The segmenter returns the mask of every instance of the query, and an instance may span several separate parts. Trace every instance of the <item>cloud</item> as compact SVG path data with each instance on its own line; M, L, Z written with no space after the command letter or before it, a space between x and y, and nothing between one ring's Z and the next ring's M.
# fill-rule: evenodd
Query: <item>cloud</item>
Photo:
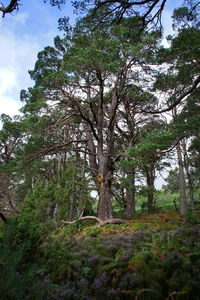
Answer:
M36 20L38 16L36 11L34 15L36 19L34 21L32 14L21 12L23 13L18 13L13 16L9 15L8 17L0 19L0 26L1 30L0 35L0 114L5 113L11 115L19 114L17 113L21 105L20 99L20 92L22 89L26 89L34 83L29 77L28 70L33 70L37 57L37 53L43 49L47 44L52 44L57 28L53 32L52 26L47 27L41 31L38 27L34 29L34 26L38 25ZM45 19L45 23L48 24L48 15L46 12ZM49 19L51 21L51 15Z
M31 84L27 70L33 68L36 58L36 54L40 44L36 41L32 41L31 37L24 35L17 34L17 24L25 24L28 16L24 14L20 14L15 18L14 16L9 22L0 21L1 30L0 37L0 104L0 113L6 113L12 115L17 114L20 106L19 95L21 89L25 88ZM13 29L15 25L15 30Z
M18 114L18 110L21 105L20 98L20 92L22 89L26 89L35 83L29 78L28 70L32 70L36 61L38 52L48 45L52 45L54 37L58 34L57 25L57 20L61 15L61 11L48 5L43 3L43 1L33 0L31 1L24 1L22 6L20 6L19 12L15 12L11 15L10 13L4 18L0 18L0 29L1 27L0 36L0 113L6 113L12 116L14 114Z

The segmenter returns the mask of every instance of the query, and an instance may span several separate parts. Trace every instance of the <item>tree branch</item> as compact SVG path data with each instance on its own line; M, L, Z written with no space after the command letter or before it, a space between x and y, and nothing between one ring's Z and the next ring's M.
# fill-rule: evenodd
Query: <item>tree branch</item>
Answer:
M110 219L104 220L104 221L98 218L99 217L91 216L85 216L73 221L66 221L62 220L61 222L63 223L61 227L65 226L66 225L74 224L75 223L78 221L85 220L95 220L98 224L99 222L98 226L101 226L105 224L125 224L129 221L125 220L116 218L114 219Z
M4 7L3 3L1 3L2 7L1 5L0 10L3 14L2 15L2 17L6 17L5 16L6 13L10 13L14 11L15 9L18 10L19 3L17 3L21 0L11 0L9 4L5 7Z
M177 98L176 101L166 108L161 110L157 110L151 111L141 110L141 112L146 113L153 114L162 113L170 111L178 105L185 97L189 95L193 92L200 82L200 76L198 76L196 80L194 82L192 86L193 87L191 87L184 93Z
M66 143L60 144L56 144L53 146L47 149L42 149L39 151L35 153L31 156L29 156L26 160L26 162L30 162L38 158L53 152L56 150L57 151L61 150L63 151L65 147L73 143L78 142L87 142L87 140L83 139L79 139L81 140L75 140L67 141ZM70 150L73 151L73 148ZM76 150L75 148L74 150Z

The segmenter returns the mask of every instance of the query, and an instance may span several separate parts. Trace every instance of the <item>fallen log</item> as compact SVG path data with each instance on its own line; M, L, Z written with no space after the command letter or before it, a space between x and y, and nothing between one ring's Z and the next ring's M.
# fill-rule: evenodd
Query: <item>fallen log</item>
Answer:
M96 226L103 226L105 224L125 224L129 222L126 220L116 218L104 220L99 219L98 217L92 216L85 216L73 221L66 221L62 220L61 222L63 223L62 226L62 227L68 225L73 224L79 221L86 220L94 220L99 224Z

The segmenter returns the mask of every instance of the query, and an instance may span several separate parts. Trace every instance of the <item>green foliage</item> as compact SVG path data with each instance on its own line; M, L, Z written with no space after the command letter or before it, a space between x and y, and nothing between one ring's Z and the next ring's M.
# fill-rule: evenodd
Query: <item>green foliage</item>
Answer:
M194 211L190 210L188 210L186 216L186 222L191 225L199 224L200 222L199 216L197 216L197 215Z
M0 272L1 277L0 284L1 292L5 299L20 299L28 294L34 296L38 295L39 299L41 299L45 292L45 288L43 291L36 289L33 285L34 280L37 280L36 271L39 267L36 261L40 255L39 246L43 237L43 232L40 223L31 214L25 211L23 213L16 217L9 220L8 224L4 228L0 242L0 260L2 265Z
M166 191L170 191L168 192L174 193L178 191L179 189L179 175L178 170L176 167L174 170L170 170L168 176L165 180L167 183L167 184L163 186L163 189Z

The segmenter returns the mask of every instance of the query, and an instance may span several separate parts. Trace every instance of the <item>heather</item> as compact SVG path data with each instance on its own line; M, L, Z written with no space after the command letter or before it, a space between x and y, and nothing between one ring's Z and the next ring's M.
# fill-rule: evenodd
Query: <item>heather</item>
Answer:
M39 223L37 219L27 215L23 215L10 219L9 223L1 226L0 271L0 289L4 299L57 299L191 299L198 299L200 292L200 227L198 215L191 214L184 219L174 212L156 213L150 215L144 214L131 219L125 224L106 225L98 227L90 220L63 227L51 222L47 223Z

